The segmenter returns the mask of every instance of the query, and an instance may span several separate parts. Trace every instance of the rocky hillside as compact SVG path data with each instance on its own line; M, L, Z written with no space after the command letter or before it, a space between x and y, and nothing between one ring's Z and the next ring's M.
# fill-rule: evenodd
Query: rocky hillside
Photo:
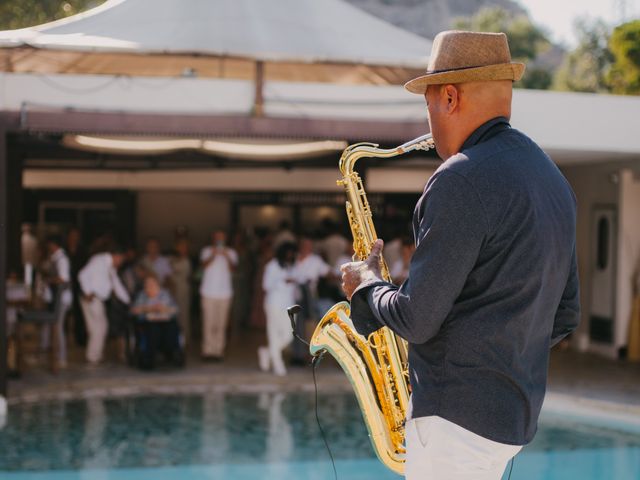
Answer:
M513 0L346 0L350 3L368 12L393 24L427 38L433 38L438 32L451 28L454 20L458 17L465 17L470 16L477 12L480 8L490 6L498 6L517 13L524 13L524 9Z

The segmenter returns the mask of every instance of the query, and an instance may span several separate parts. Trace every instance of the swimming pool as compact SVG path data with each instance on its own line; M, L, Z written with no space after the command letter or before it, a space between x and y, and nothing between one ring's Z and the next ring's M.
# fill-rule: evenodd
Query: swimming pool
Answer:
M4 480L101 480L230 479L239 480L265 478L289 480L305 478L312 480L333 478L332 468L315 420L313 393L266 393L252 394L212 393L138 396L29 403L11 406L6 426L0 431L0 478ZM588 480L601 479L640 480L640 432L571 420L556 414L543 415L536 440L515 459L512 480ZM339 478L345 480L396 479L401 478L389 472L374 458L353 394L320 394L319 414L335 459Z

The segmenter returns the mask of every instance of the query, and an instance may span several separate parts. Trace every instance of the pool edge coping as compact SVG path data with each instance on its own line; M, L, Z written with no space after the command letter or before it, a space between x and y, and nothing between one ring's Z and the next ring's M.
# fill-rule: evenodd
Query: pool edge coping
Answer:
M160 383L129 383L124 385L68 386L64 389L24 392L6 399L9 407L25 403L35 403L47 401L61 401L111 397L115 398L144 395L198 394L217 393L234 393L245 394L285 392L314 392L314 385L306 382L299 383L263 381L255 383L233 382L221 383L199 382L189 382L169 385ZM591 398L584 396L549 390L544 397L543 412L577 415L581 414L632 423L640 428L640 405L623 403L617 401ZM349 384L332 383L319 388L320 393L340 393L353 391Z
M582 396L550 391L546 394L542 409L542 413L559 414L574 418L586 419L600 423L612 422L620 427L640 433L640 405L628 404L609 400L597 399Z

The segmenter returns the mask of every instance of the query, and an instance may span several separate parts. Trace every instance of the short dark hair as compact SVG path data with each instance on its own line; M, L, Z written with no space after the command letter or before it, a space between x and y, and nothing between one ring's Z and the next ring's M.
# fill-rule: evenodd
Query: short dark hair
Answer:
M284 267L286 261L287 255L291 252L296 253L298 249L296 244L292 242L285 241L278 246L275 252L275 257L278 262L280 266Z
M56 245L59 247L63 246L63 242L61 236L56 234L51 234L53 235L48 235L46 238L46 243L51 243Z
M150 270L145 270L144 277L143 275L143 280L145 281L148 279L152 279L156 281L160 286L161 284L160 279L156 273Z
M118 244L114 244L109 247L109 253L114 254L124 255L126 252L124 248L120 245Z

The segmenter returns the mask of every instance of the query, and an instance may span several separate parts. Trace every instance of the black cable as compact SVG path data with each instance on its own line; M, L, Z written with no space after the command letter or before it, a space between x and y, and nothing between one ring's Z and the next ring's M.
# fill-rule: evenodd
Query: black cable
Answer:
M316 377L316 369L318 364L321 357L319 356L313 358L312 365L313 378L315 391L315 417L323 440L328 453L331 460L335 480L338 480L337 469L336 471L335 461L327 440L325 433L320 421L318 410L318 389Z
M310 345L309 341L308 341L303 338L297 333L294 330L293 332L293 336L304 344L308 346L310 346Z
M296 304L287 308L287 313L289 317L293 336L304 344L310 347L310 343L304 339L297 333L296 329L297 319L297 315L302 311L302 307Z
M318 399L318 388L316 376L316 369L323 355L313 356L312 363L312 371L315 395L315 404L314 408L316 421L324 443L331 460L335 480L338 480L338 477L334 458L319 418ZM298 305L293 305L287 309L287 313L290 319L293 336L308 346L311 344L297 334L296 329L297 315L303 309Z
M512 457L511 460L511 465L509 473L508 480L511 480L511 476L513 468L514 461L515 457Z

